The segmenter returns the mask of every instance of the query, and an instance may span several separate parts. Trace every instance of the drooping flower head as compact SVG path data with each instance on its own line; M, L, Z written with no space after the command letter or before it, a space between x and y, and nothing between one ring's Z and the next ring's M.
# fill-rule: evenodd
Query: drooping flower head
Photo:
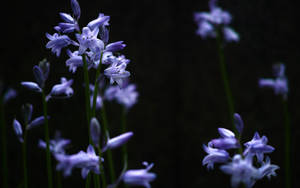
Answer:
M225 150L214 148L213 148L209 146L203 145L203 148L204 150L208 155L203 159L202 164L207 166L208 169L213 169L214 167L214 163L224 163L228 161L230 157L228 152Z
M227 129L223 128L218 128L218 131L221 137L221 138L214 139L210 141L208 145L212 147L225 150L228 149L239 148L240 144L239 146L238 140L235 138L235 134L231 131Z
M259 79L259 87L263 88L264 87L271 88L273 89L275 94L278 95L282 95L285 100L287 99L288 91L288 81L285 75L285 65L283 64L275 64L273 67L275 79L269 78L263 78Z
M73 80L67 80L66 78L62 77L61 79L61 83L53 86L51 91L47 98L48 98L47 100L54 97L55 98L68 98L72 96L74 92L71 86L73 82Z
M49 144L49 148L51 152L54 156L57 154L65 154L65 149L71 142L71 140L62 138L60 132L56 132L54 139L50 140ZM46 149L47 145L43 140L39 140L38 146L41 148Z

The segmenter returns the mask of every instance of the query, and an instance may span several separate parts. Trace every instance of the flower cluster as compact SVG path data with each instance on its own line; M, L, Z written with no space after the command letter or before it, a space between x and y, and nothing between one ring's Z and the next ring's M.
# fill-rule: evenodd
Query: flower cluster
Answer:
M209 3L210 12L205 12L195 13L194 15L194 19L198 26L197 32L195 33L203 38L211 37L214 38L218 35L220 35L220 37L223 37L225 41L230 42L238 42L239 40L239 35L232 28L228 26L231 22L232 18L229 12L223 10L219 7L217 5L217 0L210 0Z
M63 21L53 28L58 32L51 35L46 32L46 36L49 40L45 47L49 49L59 57L62 49L73 46L77 49L73 51L67 48L67 53L69 58L66 62L66 66L69 67L69 70L74 73L78 67L82 67L86 63L89 69L93 67L97 69L100 64L105 64L109 66L104 70L104 74L110 79L111 85L115 82L121 87L124 79L130 76L129 72L125 70L129 61L122 55L116 56L112 53L122 50L126 45L121 41L110 43L108 43L109 39L109 34L108 29L110 17L100 13L96 19L89 22L86 27L80 29L78 23L81 13L80 6L76 0L72 0L71 3L72 10L74 17L67 13L59 13ZM72 39L71 34L75 33L75 39Z
M266 176L269 178L276 175L275 171L279 168L277 165L270 164L270 158L263 156L274 151L273 147L267 144L268 140L266 136L259 137L261 136L256 132L252 140L248 142L244 143L245 148L242 154L235 154L231 159L229 152L226 150L233 149L242 149L241 145L233 132L227 129L223 128L218 129L221 138L214 139L207 144L203 146L204 150L208 155L203 159L202 163L207 166L208 169L213 169L215 163L224 164L219 168L225 173L231 175L231 183L233 187L237 187L240 183L244 183L248 188L252 187L257 180L261 179ZM243 122L241 118L238 114L235 114L234 117L238 130L243 130L238 128ZM257 160L257 164L254 164L253 159L255 156Z
M276 78L273 79L269 78L263 78L259 79L259 87L266 87L271 88L273 89L275 94L278 95L282 95L284 99L287 99L288 91L288 81L285 75L285 65L280 63L281 64L277 64L273 65L273 69L274 75Z

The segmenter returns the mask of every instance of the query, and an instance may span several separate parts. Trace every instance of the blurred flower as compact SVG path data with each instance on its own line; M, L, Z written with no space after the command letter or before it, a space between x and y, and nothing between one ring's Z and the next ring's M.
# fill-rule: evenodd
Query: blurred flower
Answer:
M270 163L270 159L268 156L266 159L266 162L263 162L263 165L258 169L260 174L261 179L262 178L266 176L267 176L270 180L271 176L276 176L276 174L275 170L279 169L279 166L275 165Z
M71 140L67 139L61 138L61 136L59 132L56 132L55 137L54 139L50 140L49 144L49 148L53 155L55 156L57 154L65 154L65 147L69 145L71 142ZM41 148L46 149L47 145L43 140L39 140L38 146Z
M97 146L99 145L100 137L101 130L100 125L98 121L94 116L91 120L90 127L90 131L91 139L94 145Z
M81 14L81 10L78 2L76 1L78 0L71 0L71 6L73 13L74 17L78 20L79 19Z
M208 155L203 159L202 164L203 165L207 165L208 170L209 169L213 169L214 165L214 163L224 163L228 161L230 157L227 151L210 147L210 146L203 145L204 152L205 151Z
M70 39L67 35L60 35L56 33L55 33L52 35L51 35L47 33L46 32L46 36L50 41L46 44L46 48L50 49L51 48L52 53L55 53L57 57L60 56L61 50L63 48L71 44L75 44L75 42Z
M104 74L108 77L110 78L110 84L113 84L115 81L121 88L123 85L123 80L130 76L130 73L124 69L126 69L127 64L123 62L124 63L117 62L113 62L108 68L104 70Z
M20 142L22 143L24 142L23 137L23 133L21 125L18 120L14 119L13 121L13 125L14 131Z
M70 15L66 13L60 13L60 17L66 22L61 22L57 27L56 25L56 30L63 33L70 33L76 31L74 30L79 31L79 26L77 22L77 20L76 20Z
M125 133L124 133L118 136L111 139L108 139L108 140L104 148L102 149L104 153L107 149L114 149L123 145L128 142L129 139L133 136L133 132L127 132Z
M4 104L8 102L10 100L16 97L17 95L17 94L16 90L15 90L11 88L10 88L4 93L3 98L3 102Z
M244 125L243 121L241 117L238 113L234 113L233 117L234 119L234 123L236 128L240 135L241 135L243 131Z
M49 100L50 97L59 98L68 98L72 96L74 92L71 86L73 82L73 80L67 80L66 78L62 77L61 80L61 84L57 84L53 86L51 91L49 95L47 100Z

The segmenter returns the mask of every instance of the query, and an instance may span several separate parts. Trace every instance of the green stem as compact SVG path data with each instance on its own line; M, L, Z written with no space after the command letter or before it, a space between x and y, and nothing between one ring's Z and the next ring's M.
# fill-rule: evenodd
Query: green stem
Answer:
M22 145L23 157L23 171L24 175L23 173L24 177L24 188L28 188L28 183L27 168L27 156L26 152L27 136L27 131L26 129L27 125L25 126L24 137L24 141Z
M101 69L102 59L103 53L101 52L99 63L99 64L96 71L95 82L94 86L93 101L92 101L93 103L92 108L91 117L95 117L96 111L96 104L98 92L99 88L98 79L100 75Z
M89 84L89 80L88 67L85 54L82 55L83 63L84 80L85 84L85 97L86 113L87 119L88 131L89 139L89 143L93 143L91 141L90 130L90 126L91 114L90 110L91 112L90 105L90 97Z
M90 178L90 172L87 177L86 182L85 188L90 188L90 180L91 176Z
M107 187L105 173L103 165L101 159L102 154L101 151L100 142L98 145L98 154L100 162L100 172L101 172L100 174L102 182L102 187L105 188Z
M43 107L45 126L44 125L45 132L46 150L46 162L47 166L48 182L48 188L52 188L53 187L52 183L52 179L51 158L50 154L49 139L49 133L48 122L47 107L47 103L45 93L43 89L42 93Z
M8 177L7 158L7 153L6 136L6 132L5 117L5 113L4 108L3 99L4 98L0 97L0 123L2 135L2 152L1 150L2 156L2 182L3 188L8 188Z
M57 173L57 188L62 188L62 178L61 180L62 176L60 171L57 171L56 175Z
M282 99L283 109L285 121L285 188L291 188L291 151L291 127L289 114L288 109L288 105L286 100L284 99Z
M127 111L125 107L123 105L122 110L122 115L121 119L122 129L122 133L125 133L127 129L126 119ZM126 164L127 164L128 160L128 158L127 147L125 143L122 148L123 156L123 163Z
M116 179L115 175L113 162L111 150L107 150L106 153L108 161L110 176L111 183L112 181L113 183ZM106 134L108 134L108 128L107 128L108 126L106 113L104 101L101 109L101 111L102 123L105 135Z
M234 104L232 95L229 83L228 75L227 73L225 61L224 54L223 44L222 39L219 32L216 37L217 41L219 57L219 59L221 74L224 86L224 88L227 100L229 111L230 120L231 120L233 128L234 129L236 134L239 135L234 124L233 113L234 115Z

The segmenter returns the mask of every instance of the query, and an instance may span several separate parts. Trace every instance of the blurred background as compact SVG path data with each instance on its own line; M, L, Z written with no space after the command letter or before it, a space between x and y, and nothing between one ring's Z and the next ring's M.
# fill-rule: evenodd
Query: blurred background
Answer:
M122 52L131 62L128 67L131 73L131 82L136 83L140 101L128 113L128 130L134 131L135 136L128 142L129 156L129 168L142 168L142 161L154 162L155 166L152 171L158 175L156 180L152 183L153 187L199 188L212 187L230 187L230 177L217 170L209 171L202 165L202 159L206 155L202 148L210 139L218 137L217 127L231 128L226 99L220 74L216 42L212 39L204 40L194 34L197 28L192 15L197 11L208 11L208 1L140 0L123 1L119 0L94 0L86 1L78 0L82 11L79 25L84 26L91 20L96 18L100 12L111 16L110 27L110 42L122 40L128 45ZM257 182L255 187L284 187L284 141L283 114L281 100L268 89L259 89L257 84L260 77L272 77L272 64L279 61L286 63L286 73L289 80L290 91L288 102L291 118L293 147L292 152L294 181L300 167L296 162L299 153L296 149L296 139L300 134L300 113L297 102L300 93L298 89L300 49L299 44L300 39L296 26L299 16L298 8L289 1L276 0L258 1L221 1L220 6L229 11L233 16L232 27L240 34L241 42L229 44L225 47L225 57L236 110L244 118L245 128L242 141L250 141L256 131L267 136L270 144L277 149L270 156L273 163L280 166L277 177L273 177L270 181L266 178ZM48 91L63 76L74 79L73 89L75 93L72 98L65 100L54 100L49 102L51 138L54 136L55 130L60 130L63 137L73 140L68 152L72 153L86 149L88 143L84 101L84 90L82 86L83 75L81 68L74 74L69 73L65 65L67 57L64 53L58 58L45 48L47 41L45 33L54 33L53 27L60 22L59 12L71 12L69 0L50 1L10 1L1 5L1 49L0 78L4 83L17 89L19 94L17 98L5 105L8 136L9 182L11 187L18 187L22 179L22 169L21 146L14 133L11 125L14 117L21 118L20 109L22 104L31 102L34 106L34 117L42 115L41 96L22 89L19 83L23 81L34 81L32 67L45 57L51 62L51 68L48 84ZM45 187L46 179L45 151L37 147L38 139L44 138L44 128L36 128L29 132L28 141L29 186L33 188ZM110 136L117 136L120 132L120 121L121 107L115 103L107 103ZM72 176L63 180L64 187L83 187L84 183L77 168ZM121 169L119 162L121 149L112 152L117 164L117 170Z

